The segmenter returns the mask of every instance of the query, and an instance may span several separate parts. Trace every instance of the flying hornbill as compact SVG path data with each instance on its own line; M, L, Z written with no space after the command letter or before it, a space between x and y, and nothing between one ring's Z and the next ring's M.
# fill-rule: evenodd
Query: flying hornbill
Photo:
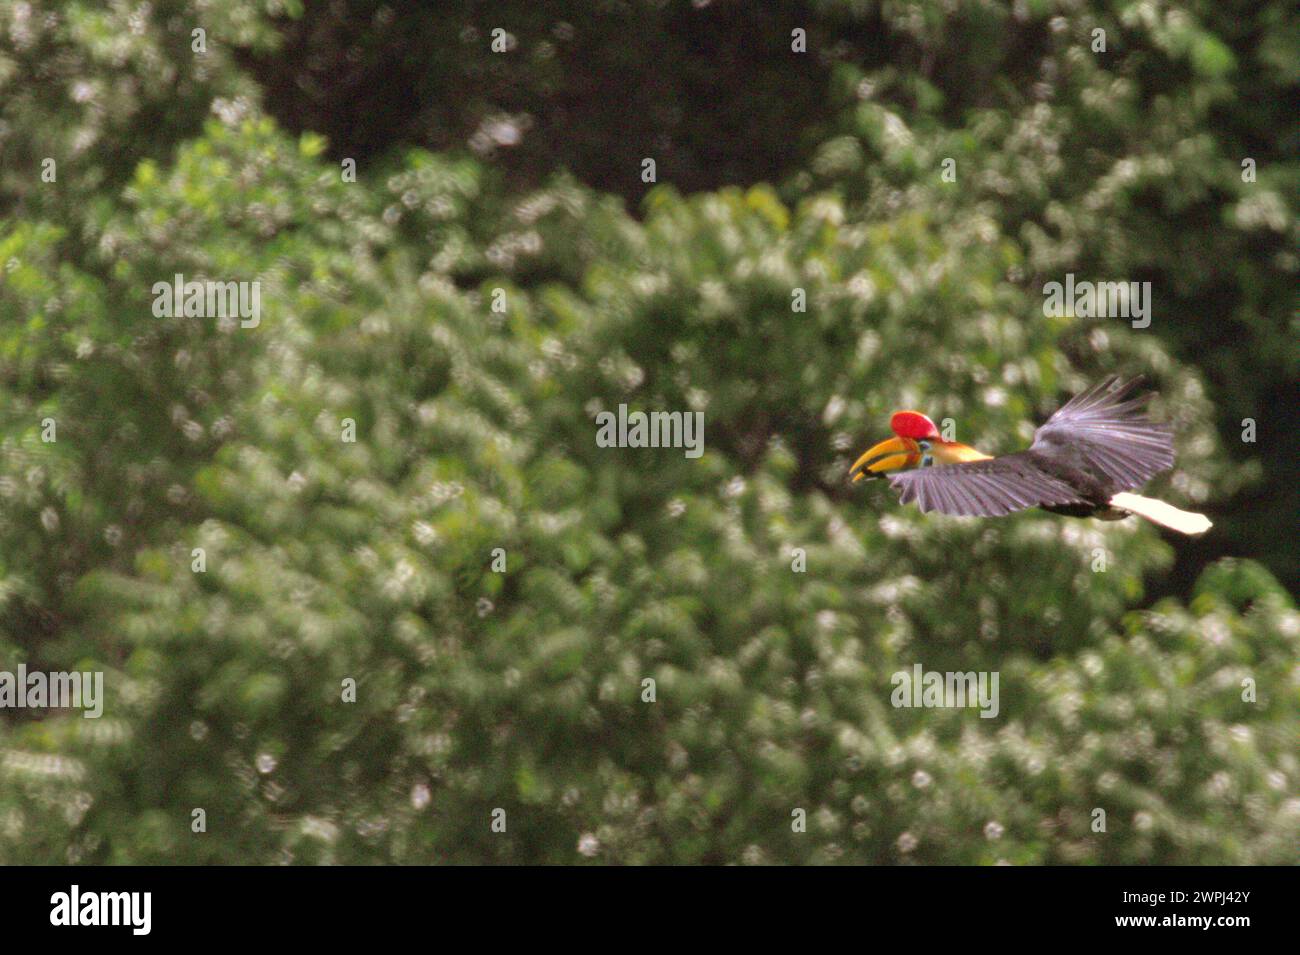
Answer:
M1037 429L1030 449L994 458L964 444L944 440L929 417L913 410L893 413L891 427L897 437L880 442L857 459L850 470L852 481L886 475L904 504L915 500L921 511L968 516L1000 516L1035 506L1059 514L1115 520L1134 514L1185 534L1203 534L1212 524L1204 515L1183 511L1163 502L1128 492L1174 465L1171 429L1153 422L1140 410L1151 395L1131 395L1140 378L1123 384L1114 375L1072 398Z

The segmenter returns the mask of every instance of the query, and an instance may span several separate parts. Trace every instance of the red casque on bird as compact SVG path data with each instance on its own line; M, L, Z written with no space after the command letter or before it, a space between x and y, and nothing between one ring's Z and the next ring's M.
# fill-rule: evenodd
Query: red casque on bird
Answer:
M890 418L895 437L878 443L856 460L849 472L853 481L884 476L899 490L901 503L916 502L921 511L963 516L999 516L1036 506L1058 514L1114 520L1137 514L1157 524L1190 535L1202 534L1213 525L1204 515L1181 510L1158 500L1130 492L1175 463L1170 428L1152 421L1140 410L1151 395L1131 396L1138 380L1122 384L1113 376L1072 398L1037 429L1030 449L995 458L962 443L944 440L931 419L917 411L898 411Z

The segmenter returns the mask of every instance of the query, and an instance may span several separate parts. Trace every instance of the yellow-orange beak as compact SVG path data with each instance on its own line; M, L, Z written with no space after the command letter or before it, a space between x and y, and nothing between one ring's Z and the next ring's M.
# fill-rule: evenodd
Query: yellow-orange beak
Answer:
M906 438L894 437L881 442L870 448L855 461L849 472L851 479L855 483L865 477L903 468L913 465L919 453L919 447L914 440ZM867 463L878 458L874 463Z

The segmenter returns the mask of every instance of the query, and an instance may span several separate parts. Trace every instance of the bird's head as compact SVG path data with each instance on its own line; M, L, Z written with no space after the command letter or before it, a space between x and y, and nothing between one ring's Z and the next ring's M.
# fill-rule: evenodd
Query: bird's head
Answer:
M855 461L849 472L852 481L856 482L864 478L873 478L886 472L925 466L933 463L932 449L944 441L932 420L924 414L914 411L898 411L891 416L891 429L896 436L883 441L870 448Z

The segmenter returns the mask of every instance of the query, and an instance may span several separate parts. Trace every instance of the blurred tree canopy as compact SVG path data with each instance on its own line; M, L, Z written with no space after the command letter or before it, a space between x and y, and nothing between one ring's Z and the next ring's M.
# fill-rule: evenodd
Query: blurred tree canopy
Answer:
M0 709L0 862L575 862L1279 863L1293 861L1300 824L1294 526L1296 146L1293 112L1300 37L1291 5L1140 2L898 3L834 0L769 7L630 0L575 17L557 3L450 4L163 0L151 3L15 3L0 11L0 666L106 671L105 717ZM1179 438L1179 465L1157 491L1216 518L1203 542L1166 542L1150 527L1027 514L983 523L921 515L880 489L847 489L844 469L898 406L921 406L994 454L1015 449L1067 394L1110 370L1147 373ZM594 414L618 406L705 412L705 454L596 447ZM1042 285L1066 274L1153 283L1152 325L1042 314ZM174 276L261 282L262 323L154 317L151 287ZM1001 713L890 707L891 673L924 668L1001 673ZM656 158L658 185L641 181L642 158Z

